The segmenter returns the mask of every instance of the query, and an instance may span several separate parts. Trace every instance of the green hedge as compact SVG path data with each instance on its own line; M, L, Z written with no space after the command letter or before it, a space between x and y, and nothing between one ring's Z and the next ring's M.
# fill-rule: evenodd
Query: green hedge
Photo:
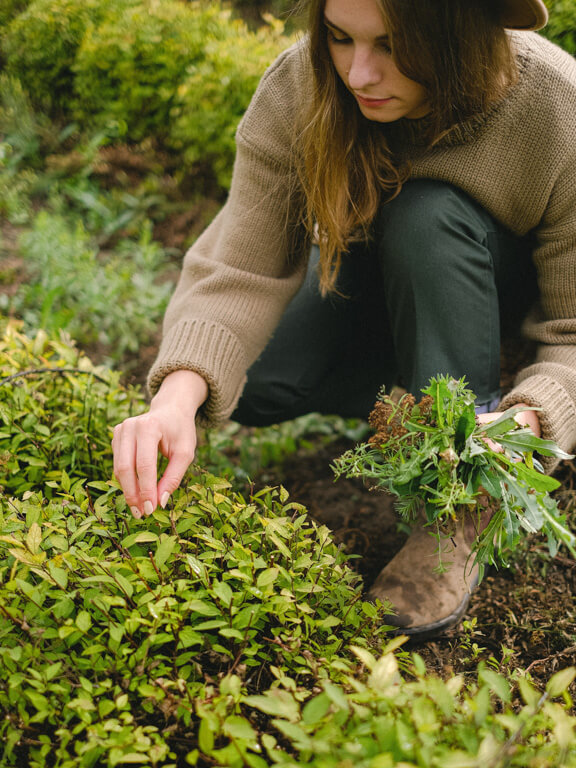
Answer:
M235 151L235 132L237 125L246 109L262 75L265 63L271 63L282 49L288 46L289 41L282 33L282 25L278 22L249 34L242 22L230 20L228 14L222 14L222 35L208 42L204 50L205 58L189 68L179 87L174 106L171 112L168 144L182 156L187 167L209 163L220 186L229 187Z
M32 0L24 11L13 19L2 31L1 42L7 73L19 78L33 100L35 106L40 109L47 109L53 113L65 113L69 110L74 90L74 78L73 69L78 49L89 27L100 24L107 16L115 13L117 8L122 6L123 0L38 0Z
M143 2L108 15L102 22L87 29L78 51L74 65L74 116L82 122L93 121L104 126L112 121L118 122L130 140L139 141L149 135L161 139L170 131L170 115L179 87L188 70L204 60L206 46L225 33L222 15L217 6L190 7L180 2Z
M33 107L61 121L74 121L89 132L100 131L114 139L119 137L128 142L152 141L157 148L167 150L177 157L181 173L198 173L226 189L234 157L234 131L265 69L290 42L279 22L271 21L253 33L218 3L142 0L32 0L28 7L3 28L1 40L7 75L18 79L31 97Z

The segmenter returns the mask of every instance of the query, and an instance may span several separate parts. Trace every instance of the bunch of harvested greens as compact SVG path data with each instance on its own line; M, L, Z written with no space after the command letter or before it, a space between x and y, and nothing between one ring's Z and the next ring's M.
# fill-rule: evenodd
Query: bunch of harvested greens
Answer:
M565 459L572 459L551 441L536 437L529 428L520 426L513 417L525 407L510 408L490 423L479 424L475 414L474 394L466 388L465 381L437 376L423 391L423 398L417 404L413 395L406 395L396 402L382 391L369 419L375 433L368 441L343 454L334 464L335 476L362 477L378 488L398 497L397 510L410 523L424 510L427 523L434 528L439 537L450 536L465 519L472 520L477 534L473 550L482 573L486 564L506 563L506 553L514 549L523 533L543 531L547 536L550 553L554 555L562 542L576 558L576 538L567 527L556 503L548 494L561 484L546 474L533 453Z

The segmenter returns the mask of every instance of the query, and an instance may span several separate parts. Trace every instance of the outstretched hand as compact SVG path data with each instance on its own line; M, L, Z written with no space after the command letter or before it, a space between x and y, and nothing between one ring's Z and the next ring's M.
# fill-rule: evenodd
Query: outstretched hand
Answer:
M535 410L526 410L516 414L515 419L518 424L529 427L537 438L541 436L541 429L538 414ZM480 423L489 423L494 421L502 415L500 412L487 412L489 413L479 414L476 417ZM501 446L488 438L484 438L493 450L498 451L502 450ZM518 406L524 406L528 409L531 407L521 402Z
M135 518L151 514L158 506L165 507L171 494L176 490L195 455L197 439L195 421L197 410L207 397L208 388L204 379L196 373L188 370L180 370L167 375L152 401L148 412L128 419L115 427L112 444L114 456L114 474L121 486L128 505ZM169 460L161 479L157 477L158 451Z

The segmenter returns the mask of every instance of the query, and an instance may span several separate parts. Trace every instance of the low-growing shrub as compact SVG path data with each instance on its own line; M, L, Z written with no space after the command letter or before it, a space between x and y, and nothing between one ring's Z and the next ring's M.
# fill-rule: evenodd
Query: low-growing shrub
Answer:
M39 331L34 338L25 337L14 323L7 325L3 322L0 343L0 485L3 493L12 496L34 491L49 499L59 487L78 481L108 479L112 473L111 428L115 423L144 410L144 398L137 391L120 385L120 374L94 365L65 337L50 339L45 332Z
M388 641L380 609L362 600L361 583L325 527L317 526L283 488L263 489L247 498L232 491L225 480L203 473L174 493L168 509L136 521L130 514L115 482L111 481L110 424L143 409L141 394L121 388L114 373L93 366L65 339L51 340L42 332L31 340L9 325L0 348L0 450L4 490L0 495L0 751L2 768L105 768L128 764L182 768L186 765L265 768L269 765L374 768L524 768L528 766L576 767L575 726L570 695L575 669L561 670L540 692L518 671L511 680L484 666L476 677L442 680L429 675L421 659L398 651L403 638Z
M49 753L57 766L114 765L132 761L166 765L198 748L209 757L230 742L226 764L238 764L237 739L242 750L258 750L257 725L240 716L240 695L261 693L275 682L279 699L302 699L323 680L336 681L353 669L350 643L381 648L383 631L375 607L360 600L360 581L331 540L328 529L311 524L302 505L290 503L286 491L266 489L245 502L218 479L204 475L201 482L175 495L173 508L142 521L133 521L115 490L102 483L71 482L60 488L58 496L47 504L40 495L0 501L0 697L0 736L7 744L4 765L40 766ZM108 490L95 499L91 494Z
M24 319L27 329L42 328L49 332L65 330L84 346L98 344L105 348L107 358L119 362L128 351L134 352L143 344L148 343L157 330L172 288L170 283L156 283L158 273L165 260L163 249L151 239L151 226L144 226L139 241L123 241L111 252L101 253L94 241L86 232L80 220L73 221L42 211L34 221L33 227L23 235L20 241L20 251L26 262L30 280L22 285L11 299L5 298L4 308Z
M237 125L245 111L265 69L291 41L283 35L283 25L269 17L269 24L250 34L244 24L223 14L222 34L206 43L203 59L189 66L178 90L177 98L171 111L168 142L183 158L189 168L197 165L210 167L219 185L224 188L229 187L235 152L235 133Z
M538 765L571 768L576 765L575 720L569 713L573 668L553 676L543 696L522 676L514 685L492 670L480 668L477 681L466 686L462 676L444 682L428 675L422 661L415 655L410 663L410 680L403 679L394 652L402 642L400 638L382 649L384 634L377 609L361 600L360 584L326 530L310 523L302 506L290 502L286 491L265 489L246 501L219 478L203 475L198 483L174 494L171 509L138 521L131 518L112 483L77 481L61 486L57 497L47 503L39 493L0 501L0 739L4 744L4 766L85 768L137 763L168 767L212 764L222 766L308 765L329 768L352 764L364 768L473 768Z

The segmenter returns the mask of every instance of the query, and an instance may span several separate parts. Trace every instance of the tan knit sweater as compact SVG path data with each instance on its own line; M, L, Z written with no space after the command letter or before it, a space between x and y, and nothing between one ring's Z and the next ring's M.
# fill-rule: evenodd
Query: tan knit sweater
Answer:
M520 68L519 80L505 99L488 113L455 127L431 150L418 140L418 121L401 120L385 128L412 162L412 177L444 180L463 189L515 234L524 235L533 230L537 236L533 257L538 271L540 302L524 326L525 335L539 343L536 361L518 375L513 391L504 398L502 409L522 401L541 408L542 433L568 451L576 445L576 60L535 33L514 33ZM280 319L283 310L302 282L305 266L306 243L294 248L299 236L293 222L298 212L289 204L296 184L290 161L295 117L309 82L309 69L302 43L283 53L266 73L238 130L236 160L230 194L225 206L185 256L180 280L165 317L163 342L149 377L150 392L155 392L167 373L183 368L197 371L208 381L210 394L201 414L204 422L215 424L230 415L243 388L246 370L261 352Z

